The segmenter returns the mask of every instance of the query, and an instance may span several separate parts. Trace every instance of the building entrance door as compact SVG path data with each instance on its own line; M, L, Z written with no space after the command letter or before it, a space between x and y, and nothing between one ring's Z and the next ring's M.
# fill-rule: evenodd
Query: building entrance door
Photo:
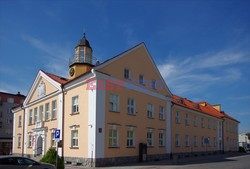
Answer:
M37 151L36 155L38 156L42 154L43 150L43 141L41 140L43 140L41 136L39 136L37 140L36 153Z

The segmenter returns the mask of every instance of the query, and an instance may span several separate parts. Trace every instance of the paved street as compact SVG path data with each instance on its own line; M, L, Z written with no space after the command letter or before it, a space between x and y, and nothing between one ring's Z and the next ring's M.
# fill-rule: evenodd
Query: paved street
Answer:
M198 157L190 159L184 159L174 163L175 162L167 160L163 161L159 161L144 163L140 163L123 166L105 167L104 167L100 169L105 169L109 168L114 169L215 169L213 168L222 169L249 169L250 163L250 154L239 154L235 155L218 155L203 157ZM73 166L66 166L66 169L80 169L84 167L77 166L71 167Z

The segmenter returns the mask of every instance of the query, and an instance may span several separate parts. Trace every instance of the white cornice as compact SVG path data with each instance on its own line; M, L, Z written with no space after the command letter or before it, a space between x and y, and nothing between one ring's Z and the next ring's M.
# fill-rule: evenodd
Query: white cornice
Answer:
M43 71L39 70L39 71L32 85L31 89L30 89L26 98L24 101L23 105L24 105L25 108L26 106L26 105L31 98L31 97L35 90L37 86L40 79L43 78L48 81L48 82L54 86L60 91L61 91L61 84L57 82L44 73Z
M59 95L59 94L63 92L61 91L57 91L55 92L50 94L45 96L46 97L40 98L42 99L35 100L35 101L25 105L24 108L27 108L34 105L44 101L52 97Z

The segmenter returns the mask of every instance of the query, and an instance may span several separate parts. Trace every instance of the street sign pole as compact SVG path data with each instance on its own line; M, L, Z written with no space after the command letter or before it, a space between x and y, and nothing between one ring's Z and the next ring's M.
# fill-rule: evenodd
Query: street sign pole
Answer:
M57 167L58 163L58 141L56 144L56 169L59 167Z
M60 140L60 130L56 130L55 133L54 137L55 137L57 143L56 144L56 169L59 167L57 167L58 165L58 143Z

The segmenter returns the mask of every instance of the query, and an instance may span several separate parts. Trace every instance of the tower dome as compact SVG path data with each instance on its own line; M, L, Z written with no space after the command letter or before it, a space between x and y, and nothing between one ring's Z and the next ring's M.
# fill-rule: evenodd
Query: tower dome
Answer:
M79 46L83 46L88 47L92 49L89 42L86 38L86 34L84 32L83 36L84 35L80 40L78 44L77 44L75 48L77 48Z

